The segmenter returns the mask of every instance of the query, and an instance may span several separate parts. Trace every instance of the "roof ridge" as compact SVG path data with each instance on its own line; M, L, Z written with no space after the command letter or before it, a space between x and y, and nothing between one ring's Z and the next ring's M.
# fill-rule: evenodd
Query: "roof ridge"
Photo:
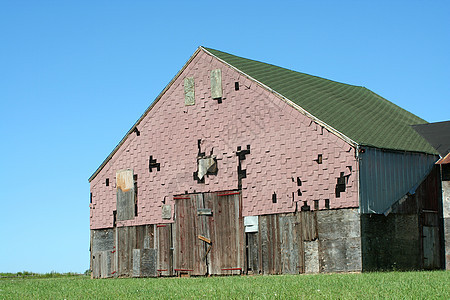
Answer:
M408 126L426 122L426 121L377 94L364 86L354 85L300 72L259 61L241 57L211 48L200 46L203 50L236 69L298 106L305 114L310 115L356 143L362 145L370 145L382 149L430 153L435 154L436 152L430 144Z
M214 53L212 53L208 50L216 51L214 52L220 52L224 54L240 58L240 59L244 59L249 61L267 65L270 66L282 69L311 77L317 78L319 79L328 81L334 83L341 84L353 87L365 88L364 86L356 85L351 84L334 80L327 78L303 72L298 71L284 67L278 66L274 64L268 63L261 61L243 57L232 54L219 50L203 46L199 46L214 55Z

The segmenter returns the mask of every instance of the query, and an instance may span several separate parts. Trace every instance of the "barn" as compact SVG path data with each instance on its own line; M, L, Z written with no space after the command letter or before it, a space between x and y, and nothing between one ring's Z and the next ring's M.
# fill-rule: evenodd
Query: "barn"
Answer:
M446 121L442 122L430 123L419 125L414 125L413 128L431 144L441 156L441 159L436 162L441 171L442 198L443 214L445 261L445 268L450 271L450 121Z
M435 164L439 157L435 149L410 126L427 122L406 111L364 87L349 85L240 57L205 47L199 47L93 174L90 178L90 230L91 270L94 278L119 277L227 275L244 274L285 274L366 271L392 269L427 269L442 268L444 261L440 173Z

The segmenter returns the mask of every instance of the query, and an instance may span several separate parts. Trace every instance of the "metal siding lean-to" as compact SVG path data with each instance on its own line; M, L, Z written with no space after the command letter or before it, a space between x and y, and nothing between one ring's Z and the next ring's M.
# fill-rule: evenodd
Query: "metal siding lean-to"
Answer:
M386 212L392 205L409 192L414 193L415 189L428 174L438 158L438 156L424 153L402 152L383 150L375 148L365 147L365 152L359 154L360 162L360 201L361 213L375 213L380 214Z

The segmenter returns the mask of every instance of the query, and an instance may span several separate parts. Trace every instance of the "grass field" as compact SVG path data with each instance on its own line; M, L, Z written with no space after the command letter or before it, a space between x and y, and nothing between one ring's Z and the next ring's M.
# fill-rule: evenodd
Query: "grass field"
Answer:
M87 299L91 298L108 299L198 299L202 298L213 299L271 299L275 298L318 299L322 298L335 299L372 299L376 298L401 299L450 299L450 272L442 271L432 272L399 272L348 274L292 275L266 276L256 276L169 278L147 278L99 279L93 280L86 276L65 276L57 278L6 278L0 279L0 299Z

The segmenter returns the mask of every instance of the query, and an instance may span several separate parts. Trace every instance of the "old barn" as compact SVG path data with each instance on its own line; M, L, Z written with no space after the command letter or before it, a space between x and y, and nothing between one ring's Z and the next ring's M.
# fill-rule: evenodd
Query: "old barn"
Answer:
M436 151L410 126L427 122L365 88L341 83L240 57L200 46L89 179L90 189L91 266L93 277L258 274L286 274L359 271L383 269L425 269L441 268L444 264L440 171L434 164L439 158Z

